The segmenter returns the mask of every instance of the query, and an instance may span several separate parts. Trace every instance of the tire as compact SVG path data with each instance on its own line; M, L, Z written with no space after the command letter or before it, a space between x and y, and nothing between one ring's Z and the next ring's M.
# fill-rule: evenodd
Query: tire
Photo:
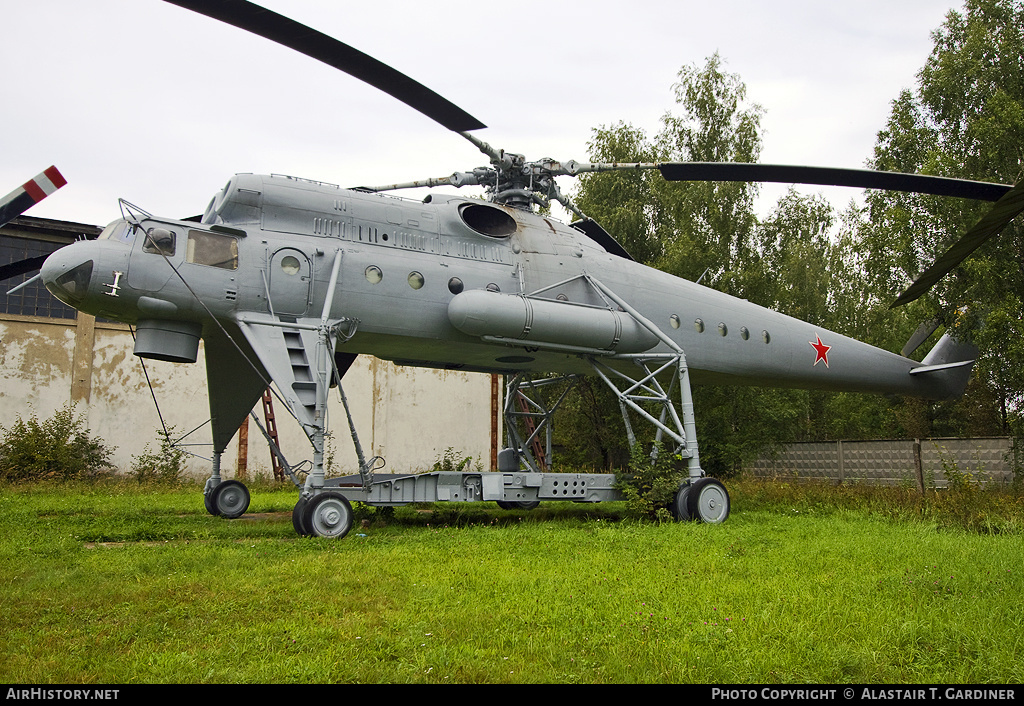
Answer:
M690 517L704 523L715 524L723 522L728 518L731 503L728 494L722 482L712 478L700 478L690 485L686 500L686 507Z
M217 510L213 502L215 487L207 492L204 489L203 500L205 509L210 515L217 516L218 514Z
M323 492L309 500L302 513L302 520L303 526L309 528L309 533L314 536L338 539L345 537L352 527L354 516L350 503L342 494L334 492Z
M499 508L506 510L513 510L517 509L524 510L532 510L539 506L540 502L535 500L533 501L496 501Z
M669 509L676 521L685 522L692 519L687 506L687 501L690 489L690 485L683 485L678 490L672 503L670 504Z
M293 527L299 536L309 536L310 532L309 528L303 524L303 514L308 501L307 497L301 496L300 497L293 509L292 517Z
M229 480L221 483L215 487L209 497L210 501L208 507L213 506L214 514L229 519L234 519L244 514L250 504L250 493L244 484L236 480Z

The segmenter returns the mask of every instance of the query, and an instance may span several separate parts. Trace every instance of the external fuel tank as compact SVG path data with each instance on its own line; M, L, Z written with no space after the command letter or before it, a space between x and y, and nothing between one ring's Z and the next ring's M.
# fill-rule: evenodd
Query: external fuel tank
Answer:
M447 316L454 327L465 334L482 337L486 336L533 342L539 345L550 344L600 350L619 353L637 353L647 351L659 343L658 338L626 312L563 301L480 290L461 292L450 301Z

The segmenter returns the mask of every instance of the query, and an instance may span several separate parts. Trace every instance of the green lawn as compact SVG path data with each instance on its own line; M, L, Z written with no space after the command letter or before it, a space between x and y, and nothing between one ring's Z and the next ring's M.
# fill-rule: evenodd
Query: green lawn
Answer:
M233 522L206 515L198 487L166 489L118 483L0 487L0 680L6 683L395 682L1002 683L1024 682L1023 537L1014 518L990 517L971 531L943 522L941 503L923 506L908 492L887 495L746 481L730 483L734 513L724 525L647 524L621 518L621 506L551 503L531 512L503 511L491 504L402 509L382 527L378 520L339 541L295 537L290 521L296 491L254 488L250 516ZM1019 507L1019 495L990 499L978 490L970 499L971 507Z

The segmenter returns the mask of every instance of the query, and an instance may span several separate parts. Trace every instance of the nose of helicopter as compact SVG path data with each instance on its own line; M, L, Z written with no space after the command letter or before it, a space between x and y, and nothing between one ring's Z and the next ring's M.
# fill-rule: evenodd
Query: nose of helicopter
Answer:
M93 271L94 261L78 248L75 243L58 249L45 260L40 270L40 277L45 286L56 298L76 309L87 293Z

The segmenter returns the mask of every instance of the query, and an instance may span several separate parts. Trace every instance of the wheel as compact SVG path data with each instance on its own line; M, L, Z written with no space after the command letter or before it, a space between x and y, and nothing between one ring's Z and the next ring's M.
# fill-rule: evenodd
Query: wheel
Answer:
M324 492L309 500L302 513L302 519L304 527L308 527L309 533L315 536L341 539L349 532L353 523L353 513L350 503L343 495L333 492Z
M692 519L687 506L687 500L690 488L690 485L683 485L677 492L673 501L670 505L669 509L675 519L682 522L689 521Z
M244 514L250 504L250 493L244 484L236 480L229 480L221 483L215 487L209 497L210 501L208 507L213 506L214 514L230 519L234 519Z
M730 506L729 496L723 484L714 478L700 478L690 485L686 499L686 508L690 517L705 523L721 523L728 517Z
M213 503L214 489L204 490L203 499L205 508L210 515L218 516L217 509Z
M310 536L310 529L303 523L303 516L305 508L308 503L308 498L301 495L293 510L292 517L293 527L299 536Z
M516 510L514 509L531 510L539 506L539 501L496 501L499 508L506 510Z

